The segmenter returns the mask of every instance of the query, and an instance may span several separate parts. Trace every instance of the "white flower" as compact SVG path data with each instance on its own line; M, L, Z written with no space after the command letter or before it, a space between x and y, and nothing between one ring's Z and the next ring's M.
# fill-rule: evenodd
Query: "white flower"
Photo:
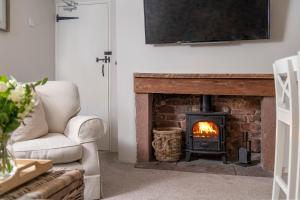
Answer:
M18 118L21 120L22 120L28 116L29 116L30 113L34 111L35 105L35 103L33 99L32 99L30 103L26 106L24 111L23 112L18 114Z
M17 86L15 89L10 92L10 99L14 102L20 102L22 99L24 95L25 91L23 87L21 86Z
M6 84L2 82L0 82L0 92L6 92L8 88Z
M34 107L38 105L39 101L39 99L37 98L35 93L32 93L33 98L31 99L31 103L33 106Z

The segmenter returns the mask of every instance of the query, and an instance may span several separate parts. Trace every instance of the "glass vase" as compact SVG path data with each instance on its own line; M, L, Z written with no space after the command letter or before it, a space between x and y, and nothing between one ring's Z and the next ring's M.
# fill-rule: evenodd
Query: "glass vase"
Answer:
M12 139L11 141L10 137L2 137L0 140L0 181L2 181L12 176L15 172L17 167L16 166L15 159L13 155L12 144Z

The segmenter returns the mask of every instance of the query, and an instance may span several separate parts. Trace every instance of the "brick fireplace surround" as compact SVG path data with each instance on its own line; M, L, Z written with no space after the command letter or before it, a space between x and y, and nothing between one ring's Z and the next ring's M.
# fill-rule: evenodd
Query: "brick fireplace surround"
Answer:
M151 146L152 136L153 121L155 121L154 125L161 123L165 123L165 121L159 119L165 115L170 115L166 112L159 109L166 109L165 103L179 100L184 101L188 101L189 107L185 107L181 112L190 111L199 111L199 100L201 95L213 95L213 105L214 109L222 109L227 112L231 109L235 109L229 112L233 117L229 118L228 131L231 136L228 146L228 151L232 153L228 155L235 159L232 155L236 155L234 146L237 141L233 136L238 134L239 131L252 131L254 139L258 144L253 144L256 150L261 152L261 161L263 168L270 171L273 170L275 141L275 120L276 116L275 109L275 98L274 79L272 74L162 74L136 73L134 76L134 88L136 95L136 117L137 151L137 163L153 161L153 150ZM182 123L181 125L184 129L184 120L178 121ZM236 116L241 116L244 118L236 120ZM177 112L176 118L183 114ZM172 109L172 104L166 108ZM245 111L237 109L242 107ZM248 112L245 116L243 112ZM259 139L255 138L259 136Z

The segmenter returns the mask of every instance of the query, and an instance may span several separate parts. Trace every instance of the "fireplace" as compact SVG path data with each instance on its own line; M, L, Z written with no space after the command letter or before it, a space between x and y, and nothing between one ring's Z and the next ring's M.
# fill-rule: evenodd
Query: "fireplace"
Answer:
M227 161L226 156L226 131L225 127L226 117L227 113L223 112L210 112L210 96L206 95L203 95L203 99L202 112L190 112L186 113L186 146L185 151L186 153L185 160L190 162L192 153L202 154L206 154L221 155L224 163Z
M253 142L252 151L260 156L261 163L264 169L273 170L275 142L275 125L276 123L274 78L272 74L168 74L134 73L134 89L136 96L136 130L137 152L137 163L148 163L153 161L153 149L151 145L153 138L152 131L154 127L180 127L186 132L186 112L199 112L204 110L199 108L201 95L212 95L212 107L214 111L225 112L230 114L226 117L226 143L227 159L234 162L237 161L237 148L241 140L240 135L245 131L249 132L249 137Z

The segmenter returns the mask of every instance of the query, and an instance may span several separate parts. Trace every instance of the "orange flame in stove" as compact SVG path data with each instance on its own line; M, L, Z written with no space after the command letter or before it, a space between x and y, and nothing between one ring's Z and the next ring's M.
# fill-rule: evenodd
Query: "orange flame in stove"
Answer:
M219 134L219 129L217 125L213 122L197 122L197 123L193 125L193 135L194 137L209 138L217 138Z

